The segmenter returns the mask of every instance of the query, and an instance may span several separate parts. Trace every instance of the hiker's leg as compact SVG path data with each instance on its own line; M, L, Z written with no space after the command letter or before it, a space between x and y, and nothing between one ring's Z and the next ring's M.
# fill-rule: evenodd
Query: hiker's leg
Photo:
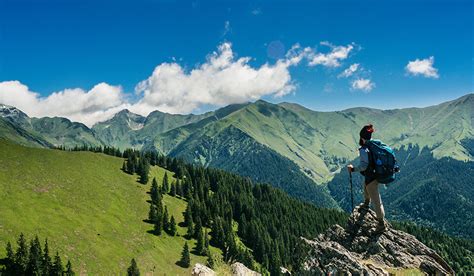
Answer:
M370 196L367 188L367 184L363 183L362 186L363 184L364 192L364 203L368 205L370 202Z
M379 184L379 183L375 180L366 185L366 187L368 192L370 196L371 201L374 207L377 217L378 221L383 221L385 215L383 206L378 188Z

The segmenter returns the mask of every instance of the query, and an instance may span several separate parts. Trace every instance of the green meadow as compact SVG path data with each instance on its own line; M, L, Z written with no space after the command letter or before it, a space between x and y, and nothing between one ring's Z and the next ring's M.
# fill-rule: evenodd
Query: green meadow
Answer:
M71 260L75 272L96 275L124 274L132 258L135 258L142 273L153 272L153 275L188 275L196 261L206 264L206 257L191 254L191 268L183 268L177 265L184 243L188 241L190 248L194 247L196 240L185 240L186 228L178 227L178 235L173 237L164 233L160 236L155 236L147 232L154 226L143 221L147 219L149 208L149 194L151 179L156 177L160 185L166 170L159 167L152 167L150 181L147 185L138 184L136 175L132 176L121 171L123 159L90 152L68 152L48 149L28 148L0 139L0 258L6 257L5 246L9 240L16 249L16 239L22 231L28 240L37 234L43 242L47 237L52 252L58 250L64 262ZM183 222L183 215L187 202L181 199L165 195L163 201L178 223ZM217 272L225 273L230 268L218 261ZM215 256L221 256L221 251L216 248L210 248Z

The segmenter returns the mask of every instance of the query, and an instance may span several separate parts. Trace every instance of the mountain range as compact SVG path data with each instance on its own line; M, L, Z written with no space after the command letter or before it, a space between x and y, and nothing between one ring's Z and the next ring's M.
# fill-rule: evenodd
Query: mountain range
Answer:
M171 114L155 111L145 117L126 110L119 112L111 119L96 124L91 128L64 118L31 118L16 108L0 105L0 136L24 145L39 147L63 146L68 147L87 145L154 150L172 157L178 157L200 165L220 168L246 176L260 182L266 182L283 189L289 194L320 206L348 209L346 194L334 188L334 183L342 183L345 173L341 168L357 158L358 133L363 124L374 123L376 130L374 138L381 139L399 152L411 147L410 156L429 155L433 164L446 159L471 164L474 159L474 94L469 94L455 100L428 107L384 110L363 107L331 112L320 112L311 110L297 104L287 103L273 104L260 100L252 103L236 104L198 115L185 115ZM405 167L402 163L402 170L417 175L423 166ZM472 195L464 198L469 208L474 200ZM400 217L416 220L413 214L404 214ZM434 224L433 217L422 219ZM389 202L401 201L395 195ZM461 190L453 193L457 195L463 194ZM402 208L399 202L397 212Z

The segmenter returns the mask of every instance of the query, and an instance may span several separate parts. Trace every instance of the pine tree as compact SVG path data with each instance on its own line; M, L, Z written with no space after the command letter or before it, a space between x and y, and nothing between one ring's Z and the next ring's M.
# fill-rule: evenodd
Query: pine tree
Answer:
M127 270L127 275L130 276L139 276L140 274L139 269L136 262L134 258L131 260L131 264L130 266Z
M66 267L66 269L65 276L74 276L75 274L75 272L73 271L71 262L68 260Z
M153 223L155 222L157 217L157 213L156 208L154 204L150 204L150 208L148 216L149 221Z
M205 231L204 239L204 243L206 254L209 254L210 253L209 248L209 239L207 229Z
M194 233L194 229L193 225L192 216L189 220L187 227L187 238L190 239L191 239Z
M12 246L10 242L8 242L6 246L6 252L7 254L5 266L5 274L8 275L14 275L15 273L15 254L13 250Z
M63 267L61 259L58 252L56 252L56 256L55 256L53 265L51 273L51 275L58 276L62 276L63 272Z
M38 237L36 235L35 239L31 240L30 243L29 255L28 259L27 274L32 275L39 275L41 272L41 258L42 260L41 251L41 245L40 245Z
M127 172L127 167L125 159L123 162L122 169L123 172Z
M140 159L140 168L139 172L140 178L140 183L144 184L148 183L149 176L149 172L150 166L147 159L143 155Z
M185 226L188 226L193 223L192 218L191 203L193 202L188 202L184 215L184 220Z
M160 235L161 235L163 227L162 222L162 220L157 219L154 224L154 234L159 236Z
M163 179L162 188L163 186L163 191L164 193L168 193L169 189L169 181L168 176L166 171Z
M201 221L198 216L195 225L194 230L193 237L197 239L198 235L201 235L202 238L202 226Z
M176 184L174 181L171 185L170 191L170 195L174 197L176 196Z
M196 251L198 255L205 255L206 252L202 230L200 230L197 234L196 238L197 242L196 243Z
M176 224L174 216L171 216L170 222L169 225L169 233L171 236L175 236L177 231Z
M181 255L180 263L182 267L188 268L190 265L190 255L189 248L187 242L185 242Z
M28 249L26 243L25 237L24 236L22 232L18 240L18 247L17 251L15 255L16 270L17 274L25 274L26 272L27 267L28 263Z
M169 223L170 225L169 219L169 215L168 210L166 205L164 208L164 210L162 218L162 222L163 228L165 231L169 231Z
M49 254L49 247L47 239L45 241L44 249L43 253L42 266L43 275L49 275L52 268L52 262L51 258Z

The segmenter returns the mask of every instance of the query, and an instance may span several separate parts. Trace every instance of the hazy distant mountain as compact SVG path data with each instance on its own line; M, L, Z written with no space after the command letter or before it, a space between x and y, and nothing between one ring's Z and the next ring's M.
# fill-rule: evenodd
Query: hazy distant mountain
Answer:
M145 144L152 140L155 136L161 133L205 118L212 115L209 113L198 115L188 114L190 115L171 114L155 111L151 113L146 117L133 113L128 110L122 110L109 120L95 124L92 128L96 134L96 136L108 145L123 149L132 147L135 148L140 148Z
M21 111L14 107L0 104L0 118L4 121L3 125L0 129L0 137L10 138L8 140L16 141L16 135L12 135L16 132L19 137L19 143L25 145L44 147L63 146L70 147L86 145L97 146L104 145L100 140L96 138L92 130L82 123L72 122L69 119L57 117L51 118L47 117L41 118L31 118Z

